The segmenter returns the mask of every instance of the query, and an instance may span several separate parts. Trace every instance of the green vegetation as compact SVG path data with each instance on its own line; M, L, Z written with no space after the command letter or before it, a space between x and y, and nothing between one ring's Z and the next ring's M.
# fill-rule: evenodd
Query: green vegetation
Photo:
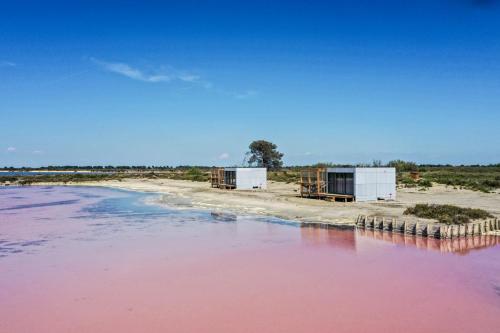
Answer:
M268 180L272 181L288 183L298 183L300 180L300 175L298 171L288 170L283 170L281 171L272 171L268 172Z
M191 168L185 172L185 178L183 179L194 181L204 182L209 180L209 176L208 173L204 172L203 172L199 169L194 167L192 168Z
M387 166L396 168L397 172L405 172L418 171L418 167L416 163L407 161L399 160L394 160L387 163Z
M488 193L500 188L500 164L490 165L450 166L452 165L417 165L416 163L397 160L388 162L388 166L396 167L398 184L401 184L407 187L416 187L427 188L432 186L432 182L445 185ZM419 171L421 179L417 181L413 180L410 176L411 171Z
M22 171L57 170L70 172L79 170L96 171L101 173L80 173L51 175L47 174L24 176L0 175L0 183L6 182L27 184L41 182L71 182L109 180L117 180L125 178L160 178L199 181L209 181L210 167L206 166L181 166L175 167L159 166L51 166L43 168L22 168L4 167L3 171ZM413 162L394 160L386 164L397 169L397 181L399 185L416 188L424 190L430 187L435 183L461 188L485 192L490 192L500 189L500 164L483 166L419 165ZM311 166L289 166L285 168L271 168L268 174L268 179L272 181L291 183L298 183L300 170L312 167L334 167L371 166L362 164L354 165L327 163L319 163ZM411 171L418 171L420 175L420 180L414 180L411 176ZM372 165L382 165L381 161L374 161ZM277 166L280 162L275 161L273 165Z
M254 165L258 167L264 167L270 170L277 170L281 169L283 164L282 157L285 155L277 150L277 145L273 143L263 140L258 140L252 142L249 146L250 151L247 153L248 159L248 164L252 166Z
M451 224L461 224L470 222L472 220L491 218L494 216L484 210L480 209L464 208L451 205L418 204L413 207L407 208L404 212L405 215L413 215L422 218L435 219L442 223Z
M422 177L430 181L446 185L473 190L485 192L490 192L500 188L500 166L496 165L497 166L459 166L455 167L451 166L437 167L433 166L427 167L420 167Z
M124 179L166 179L187 180L204 182L209 180L209 173L196 168L189 168L191 169L165 172L121 172L99 173L85 173L63 174L40 174L24 176L0 176L0 183L9 182L14 184L25 185L40 183L58 183L87 182L108 181L115 180L120 181Z

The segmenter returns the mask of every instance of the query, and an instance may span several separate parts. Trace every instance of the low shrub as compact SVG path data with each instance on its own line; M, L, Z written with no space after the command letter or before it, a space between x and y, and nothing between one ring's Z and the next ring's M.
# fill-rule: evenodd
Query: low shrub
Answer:
M418 204L413 207L407 208L404 212L405 215L413 215L422 218L435 219L442 223L451 224L461 224L468 223L472 220L491 218L494 217L486 211L481 209L465 208L451 205L423 204Z
M268 180L272 181L290 183L298 183L300 180L300 176L299 172L287 170L282 170L284 171L272 171L268 172Z
M430 180L426 179L420 179L418 182L418 186L428 188L428 187L432 187L432 182Z
M203 173L200 169L193 167L194 168L190 168L186 173L185 171L185 175L184 179L190 180L193 181L200 181L198 182L208 181L208 174L204 172Z

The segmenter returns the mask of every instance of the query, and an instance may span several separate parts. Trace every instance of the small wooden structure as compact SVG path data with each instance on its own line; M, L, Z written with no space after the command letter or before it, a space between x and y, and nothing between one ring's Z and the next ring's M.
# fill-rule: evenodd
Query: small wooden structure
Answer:
M322 168L311 168L309 169L301 170L300 175L300 193L301 197L316 198L324 198L327 194L327 188L326 169Z
M313 198L327 200L331 201L335 201L339 199L345 202L354 200L354 196L349 194L333 193L329 192L329 187L328 170L325 168L308 168L310 169L301 170L300 175L300 193L301 197Z
M211 183L211 187L214 188L220 188L221 185L224 184L224 169L222 168L212 168L211 173L211 179L210 177Z

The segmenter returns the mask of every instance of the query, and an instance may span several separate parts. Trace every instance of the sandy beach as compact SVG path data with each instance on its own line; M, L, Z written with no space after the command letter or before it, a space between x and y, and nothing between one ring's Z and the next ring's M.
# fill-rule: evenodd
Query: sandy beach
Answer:
M401 217L405 208L420 203L451 204L463 207L478 208L484 209L500 218L500 194L457 189L436 184L426 191L419 191L415 189L398 189L396 201L386 201L354 203L330 202L303 198L299 198L298 185L278 182L269 182L267 190L246 191L232 190L225 190L210 188L209 183L180 180L156 179L147 180L141 179L126 179L121 181L112 181L69 183L65 185L104 186L127 190L160 193L159 198L153 203L184 208L193 208L204 209L219 212L228 212L241 214L273 216L299 222L320 222L346 226L353 225L359 214ZM57 185L52 182L44 185Z

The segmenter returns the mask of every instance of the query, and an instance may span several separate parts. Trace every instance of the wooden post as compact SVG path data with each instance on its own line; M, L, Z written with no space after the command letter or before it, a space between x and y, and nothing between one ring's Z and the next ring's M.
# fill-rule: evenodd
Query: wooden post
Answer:
M308 180L308 184L309 192L310 194L310 191L311 177L310 170L308 170L307 174Z
M318 197L320 193L319 175L319 169L317 169L316 172L316 179L317 187Z
M446 238L446 226L445 226L441 224L439 226L439 238L442 239Z
M459 237L465 237L466 235L466 226L464 225L459 225L458 227L458 231Z
M472 225L471 223L467 223L466 226L466 236L473 236L473 229L472 227L471 229Z

